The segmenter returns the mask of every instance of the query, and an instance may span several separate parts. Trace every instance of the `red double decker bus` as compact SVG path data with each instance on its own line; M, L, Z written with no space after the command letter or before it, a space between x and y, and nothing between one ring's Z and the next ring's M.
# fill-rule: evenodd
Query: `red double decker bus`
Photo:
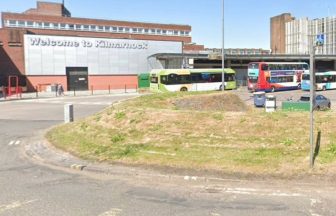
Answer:
M309 71L309 67L307 63L301 62L253 62L248 65L248 77L247 82L249 91L271 91L273 92L277 90L288 90L297 89L301 88L301 78L303 73Z

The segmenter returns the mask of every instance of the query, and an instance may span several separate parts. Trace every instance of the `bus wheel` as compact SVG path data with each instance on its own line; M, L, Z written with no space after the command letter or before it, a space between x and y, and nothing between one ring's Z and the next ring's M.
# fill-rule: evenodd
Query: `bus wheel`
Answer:
M326 86L323 86L322 90L325 91L326 91Z
M275 87L273 85L271 88L271 92L275 92Z
M187 91L189 90L185 87L183 87L179 90L182 91Z

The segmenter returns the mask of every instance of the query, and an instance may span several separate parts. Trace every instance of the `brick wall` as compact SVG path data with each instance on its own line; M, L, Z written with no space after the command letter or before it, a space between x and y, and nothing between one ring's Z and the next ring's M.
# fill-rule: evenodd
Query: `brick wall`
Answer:
M26 32L22 30L18 30L14 29L15 30L0 29L0 40L3 44L0 48L0 72L2 75L5 74L14 74L18 75L20 74L24 74L25 69L24 58L23 35Z

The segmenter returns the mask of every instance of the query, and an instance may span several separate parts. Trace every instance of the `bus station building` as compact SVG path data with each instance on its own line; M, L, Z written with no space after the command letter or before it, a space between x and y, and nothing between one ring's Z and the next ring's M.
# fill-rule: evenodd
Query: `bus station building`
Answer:
M3 12L1 15L2 19L2 27L0 31L0 85L5 86L9 76L18 76L20 85L26 90L30 91L57 83L63 84L65 90L86 90L92 87L95 89L122 88L126 85L130 88L136 88L139 74L148 72L155 67L156 62L152 62L147 58L158 53L171 53L196 52L204 49L204 46L192 43L191 33L192 29L190 25L163 24L155 23L135 22L71 17L71 13L63 4L47 2L37 2L37 7L29 9L22 13Z

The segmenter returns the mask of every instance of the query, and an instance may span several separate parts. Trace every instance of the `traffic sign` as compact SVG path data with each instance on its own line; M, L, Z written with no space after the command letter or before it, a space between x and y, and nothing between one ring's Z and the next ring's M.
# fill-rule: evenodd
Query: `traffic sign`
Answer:
M316 45L318 46L322 46L324 43L324 34L319 34L318 36L317 34L316 41Z

